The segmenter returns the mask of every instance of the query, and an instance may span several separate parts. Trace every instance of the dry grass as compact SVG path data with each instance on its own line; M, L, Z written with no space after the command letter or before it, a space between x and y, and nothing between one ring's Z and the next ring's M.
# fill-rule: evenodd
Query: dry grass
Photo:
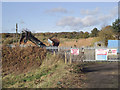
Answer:
M60 40L63 42L59 44L61 45L59 46L65 46L72 47L70 46L74 47L75 44L77 47L87 46L91 46L93 43L94 38L89 38L87 39L72 39L68 40L64 39Z
M60 59L60 56L56 56L56 57L49 53L48 53L46 57L42 63L42 65L38 67L35 68L37 69L33 69L28 72L24 73L26 72L22 73L19 73L19 75L13 74L9 74L3 77L3 88L14 88L12 87L17 88L21 88L25 87L34 88L41 88L54 87L58 87L56 86L51 86L52 83L58 83L56 82L60 79L57 78L61 78L63 73L67 72L65 71L67 70L64 70L65 65L66 66L63 61L61 57ZM34 64L36 65L35 62Z
M2 48L2 63L3 71L4 75L8 75L10 73L22 73L27 72L33 68L38 67L40 66L43 60L46 56L46 50L38 47L30 47L22 48L18 47L12 48L4 46Z
M42 64L38 67L35 68L37 69L33 69L28 72L24 73L19 73L19 75L11 74L9 74L3 77L3 88L26 88L24 87L29 88L63 88L61 87L66 88L80 88L82 84L81 83L81 79L79 78L83 76L83 74L79 73L78 75L76 71L80 70L79 68L77 69L72 66L73 65L68 65L64 64L64 59L60 58L62 57L58 55L55 56L50 53L47 53L47 55L45 59L43 60Z

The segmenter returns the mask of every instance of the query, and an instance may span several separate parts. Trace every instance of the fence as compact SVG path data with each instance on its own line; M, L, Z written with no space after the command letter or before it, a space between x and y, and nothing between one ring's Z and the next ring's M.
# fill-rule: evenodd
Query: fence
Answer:
M64 47L46 47L47 50L50 51L55 55L57 54L62 56L64 59L66 64L68 61L69 63L76 62L92 61L120 61L120 53L117 53L117 55L107 55L106 60L96 60L96 50L99 49L106 49L104 50L113 49L111 48L104 48L106 47L101 48L91 47L87 47L83 49L84 48L78 48ZM78 51L78 55L75 55L71 53L71 49L78 49L79 53ZM13 45L9 45L9 47L16 47ZM22 47L27 47L25 46L19 46ZM118 48L113 48L116 49Z
M101 50L102 49L106 50L113 49L113 48L98 48L92 47L84 48L84 52L83 53L82 48L77 48L63 47L59 47L58 50L58 52L54 51L55 47L54 50L52 47L52 49L54 52L54 54L58 54L64 56L65 62L65 63L69 62L67 63L78 62L93 61L120 61L120 53L118 53L115 55L106 55L106 59L104 60L105 59L101 60L98 60L100 59L96 60L97 55L96 54L96 49ZM80 54L76 55L71 54L71 49L79 49L79 53ZM114 48L115 49L117 50L117 48Z

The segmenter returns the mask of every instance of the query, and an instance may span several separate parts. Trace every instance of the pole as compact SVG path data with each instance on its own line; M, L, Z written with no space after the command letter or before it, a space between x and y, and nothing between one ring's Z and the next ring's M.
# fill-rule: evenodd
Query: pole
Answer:
M65 51L65 64L67 64L67 56Z
M54 57L56 54L54 50L54 52Z
M16 40L17 42L18 32L18 24L16 22Z
M70 52L70 65L72 63L71 54Z

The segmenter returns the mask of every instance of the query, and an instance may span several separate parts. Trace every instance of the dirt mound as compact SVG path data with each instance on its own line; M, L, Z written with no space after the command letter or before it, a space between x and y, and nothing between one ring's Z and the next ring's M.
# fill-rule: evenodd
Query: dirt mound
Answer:
M26 45L37 46L35 44L30 41L26 41L28 42L24 44L24 42L21 42L21 45Z
M2 63L3 71L4 75L6 75L10 73L15 73L17 74L27 72L31 70L32 69L39 67L41 64L46 55L46 50L38 47L28 47L22 48L18 47L12 48L4 46L2 48Z

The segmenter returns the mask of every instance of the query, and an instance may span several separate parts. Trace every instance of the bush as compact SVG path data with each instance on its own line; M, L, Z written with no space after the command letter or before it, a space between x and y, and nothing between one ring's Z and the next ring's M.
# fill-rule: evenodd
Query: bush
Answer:
M108 40L114 40L115 39L113 30L111 26L107 26L103 28L102 29L98 34L99 38L98 37L99 41L104 41L104 42L107 47Z
M3 44L6 44L4 45L8 44L12 44L13 43L13 39L6 39Z

